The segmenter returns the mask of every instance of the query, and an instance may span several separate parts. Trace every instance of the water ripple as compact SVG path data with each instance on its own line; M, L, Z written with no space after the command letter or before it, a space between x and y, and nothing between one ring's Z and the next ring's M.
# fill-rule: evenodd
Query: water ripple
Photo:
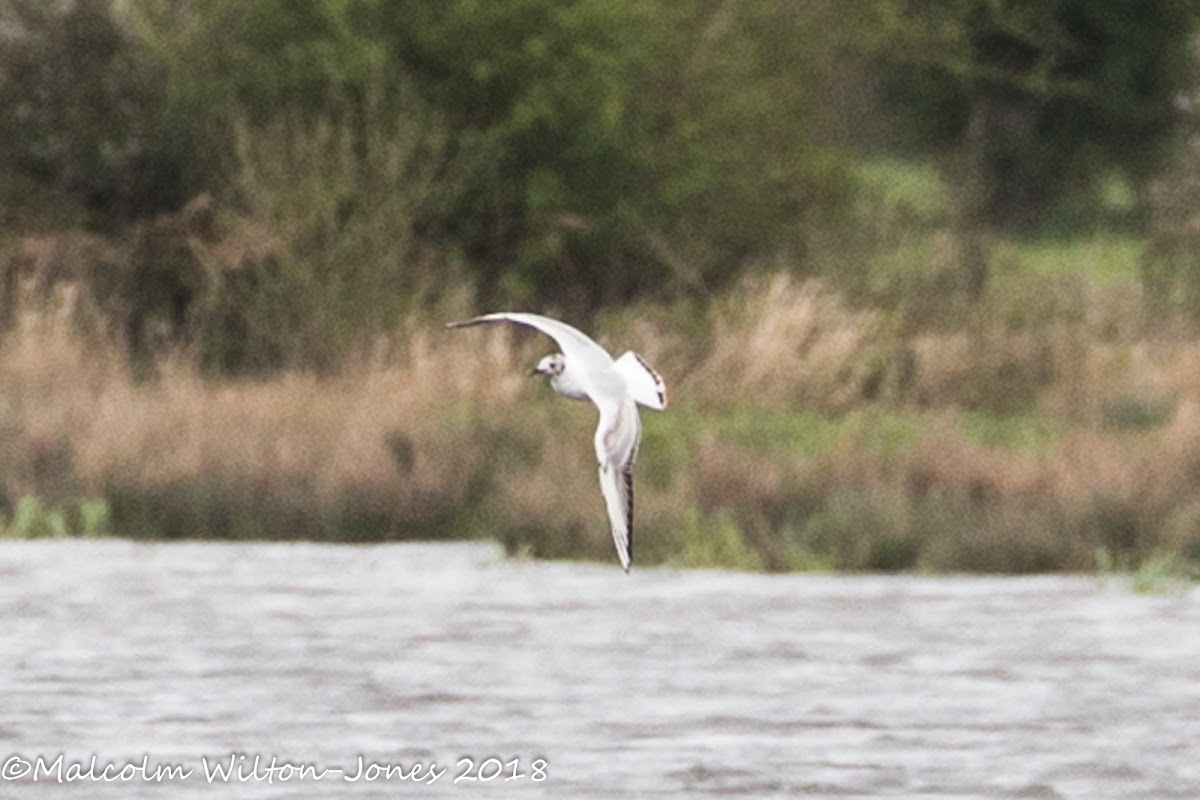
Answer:
M194 770L167 791L151 780L88 781L68 788L44 777L0 784L1 797L204 797L289 798L425 796L465 789L451 780L465 768L477 771L468 788L476 794L550 798L827 797L1049 798L1200 797L1194 747L1200 732L1200 593L1150 598L1078 577L791 576L638 569L628 576L608 565L507 561L489 544L341 547L300 544L151 544L116 541L49 541L0 544L0 758L100 759L102 764L178 764ZM281 771L207 783L201 762L233 758L249 770L255 758L327 770L322 779ZM449 771L429 786L404 778L433 762ZM361 769L375 777L346 781Z

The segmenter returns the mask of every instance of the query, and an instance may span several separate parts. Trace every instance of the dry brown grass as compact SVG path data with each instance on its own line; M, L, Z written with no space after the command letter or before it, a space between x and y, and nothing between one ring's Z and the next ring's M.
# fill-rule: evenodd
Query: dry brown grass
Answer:
M465 446L482 411L511 405L521 388L510 345L503 330L471 340L415 327L382 363L361 362L332 377L287 372L267 380L205 381L183 363L164 363L154 381L135 382L112 349L85 348L53 317L11 333L0 353L6 428L10 431L5 491L10 506L23 495L93 494L140 507L136 519L151 527L157 516L144 505L182 503L197 518L178 529L188 535L307 535L344 517L374 520L371 536L409 533L402 527L451 519L470 485L469 476L482 470L486 448ZM251 517L261 505L263 518L239 532L210 528L226 518L205 506L223 505ZM474 408L465 421L454 423L454 406ZM275 522L269 518L271 510L290 510ZM127 532L152 535L160 532L148 529ZM452 364L469 364L471 369L450 369Z
M1200 554L1200 505L1193 499L1200 453L1200 347L1174 340L1100 341L1060 329L1045 343L1032 343L1028 331L953 332L890 343L880 312L855 311L821 285L780 278L746 287L711 310L710 338L691 342L661 322L604 342L637 348L671 378L673 408L662 417L646 413L647 441L638 475L638 562L723 563L779 569L804 567L1016 570L1091 569L1099 549L1132 560L1155 553ZM525 374L549 342L506 326L445 333L437 319L416 320L334 374L288 372L258 380L205 380L181 357L162 361L153 380L135 380L117 348L75 335L73 294L59 290L34 313L26 310L0 345L0 489L9 512L26 495L52 501L91 496L109 499L117 532L134 536L365 539L488 535L540 556L612 556L589 443L595 412L585 404L562 403ZM988 405L984 387L1025 380L1023 415L1055 419L1055 434L1017 444L987 443L971 432L962 408L1007 408L1011 398ZM771 425L816 409L834 432L831 445L804 444L803 431L775 440L746 436L746 414L774 414ZM863 400L864 384L875 369L896 376L901 368L881 358L908 350L907 383L894 376L888 402ZM1168 415L1138 417L1139 391L1170 399ZM892 419L914 433L882 442L879 424ZM1113 412L1113 398L1131 397L1132 411ZM874 412L842 417L841 409L866 406Z
M702 360L691 373L681 378L679 391L699 397L717 407L743 401L770 408L847 408L863 399L864 383L868 380L873 358L880 349L880 314L851 308L836 294L817 281L799 282L784 273L767 279L749 282L713 311L712 334Z

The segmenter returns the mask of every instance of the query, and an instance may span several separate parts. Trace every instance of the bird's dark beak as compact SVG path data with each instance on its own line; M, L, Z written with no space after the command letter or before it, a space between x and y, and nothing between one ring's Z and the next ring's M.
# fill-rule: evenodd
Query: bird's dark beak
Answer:
M529 371L529 376L536 376L542 374L541 370L536 366Z

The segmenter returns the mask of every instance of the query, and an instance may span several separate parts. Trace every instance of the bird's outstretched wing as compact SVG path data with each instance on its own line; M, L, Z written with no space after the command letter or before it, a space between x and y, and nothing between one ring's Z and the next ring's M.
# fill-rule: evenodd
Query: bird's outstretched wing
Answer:
M640 423L635 402L630 398L615 406L600 405L600 421L596 434L596 446L599 463L599 479L609 519L612 536L622 568L628 573L632 559L633 510L634 506L633 471L640 439Z
M567 358L576 361L581 367L590 371L609 366L614 362L606 350L589 337L572 326L554 319L535 314L523 312L496 312L457 322L447 323L446 328L459 328L504 321L525 325L536 329L553 338Z
M624 379L630 393L639 404L658 410L664 410L667 406L667 392L665 382L642 358L632 351L628 351L614 361L613 367Z

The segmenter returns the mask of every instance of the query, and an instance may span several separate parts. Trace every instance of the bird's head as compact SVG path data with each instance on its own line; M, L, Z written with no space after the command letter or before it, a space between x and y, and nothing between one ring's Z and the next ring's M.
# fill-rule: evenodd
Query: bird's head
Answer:
M542 375L551 378L556 377L561 375L565 369L566 364L564 355L560 353L556 353L544 357L533 370L531 374L538 375Z

